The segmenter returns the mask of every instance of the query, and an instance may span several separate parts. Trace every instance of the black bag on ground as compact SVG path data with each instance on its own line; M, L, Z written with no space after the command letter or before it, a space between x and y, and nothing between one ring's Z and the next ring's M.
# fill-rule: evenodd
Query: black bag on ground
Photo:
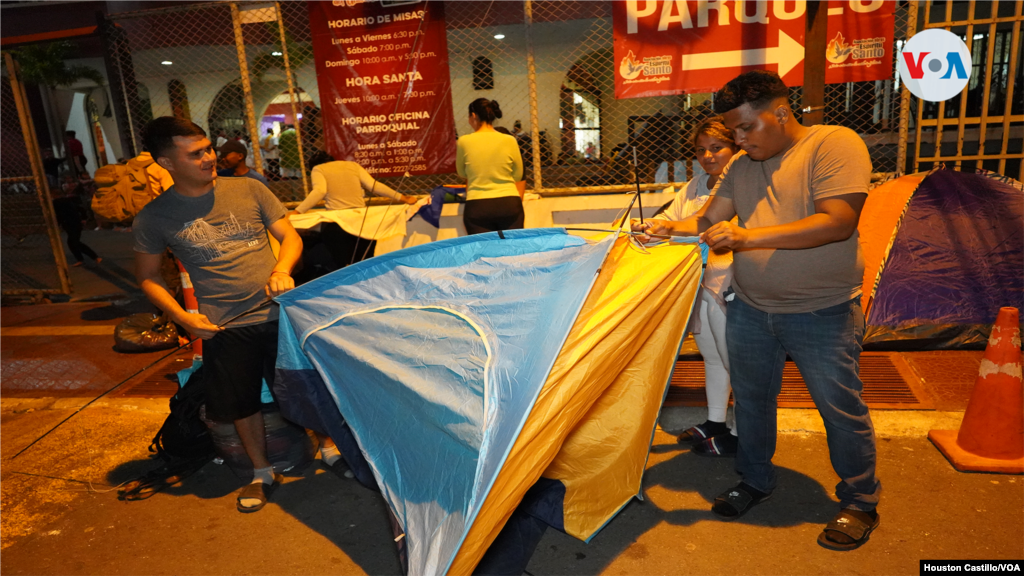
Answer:
M200 417L200 408L205 404L205 385L202 366L191 374L187 382L170 400L170 414L148 447L153 456L165 461L160 467L127 484L117 492L120 500L138 500L145 499L162 490L179 482L200 469L215 457L213 440L209 431Z
M115 350L119 352L144 352L174 348L178 346L178 333L174 323L165 316L148 313L132 314L118 324L115 330Z
M186 383L170 400L170 414L152 441L149 450L164 459L205 457L211 461L215 455L213 439L206 425L200 417L200 409L205 403L204 367L199 367L189 377Z

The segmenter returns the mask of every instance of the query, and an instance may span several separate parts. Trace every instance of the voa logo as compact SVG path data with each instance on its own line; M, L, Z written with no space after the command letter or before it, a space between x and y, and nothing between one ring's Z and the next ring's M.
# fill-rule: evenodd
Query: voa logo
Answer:
M945 101L960 93L968 81L972 62L970 54L964 42L957 35L942 29L928 29L916 34L907 41L898 60L899 73L904 83L911 93L923 100L934 102Z

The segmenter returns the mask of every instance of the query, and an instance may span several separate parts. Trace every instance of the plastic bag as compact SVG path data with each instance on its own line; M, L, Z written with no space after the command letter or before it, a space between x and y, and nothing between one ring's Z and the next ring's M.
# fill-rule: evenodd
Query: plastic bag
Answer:
M143 352L173 348L178 346L178 333L174 323L163 316L149 313L142 313L129 316L118 325L115 330L115 350L121 352Z

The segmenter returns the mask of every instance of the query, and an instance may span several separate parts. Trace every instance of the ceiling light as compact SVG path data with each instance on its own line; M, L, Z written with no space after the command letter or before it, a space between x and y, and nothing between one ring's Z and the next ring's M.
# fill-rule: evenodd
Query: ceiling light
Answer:
M494 38L498 40L501 40L505 38L505 35L500 33L495 35L494 34Z
M173 62L168 60L165 60L160 63L163 65L164 65L168 66L173 64Z

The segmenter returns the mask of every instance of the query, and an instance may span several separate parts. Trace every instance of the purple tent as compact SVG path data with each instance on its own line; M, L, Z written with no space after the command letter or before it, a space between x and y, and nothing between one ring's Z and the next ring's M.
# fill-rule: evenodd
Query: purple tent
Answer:
M866 348L878 349L909 349L982 348L1000 307L1008 306L1024 308L1024 190L1020 182L990 173L970 173L941 169L929 173L913 193L902 217L897 224L890 249L876 283L867 320Z

